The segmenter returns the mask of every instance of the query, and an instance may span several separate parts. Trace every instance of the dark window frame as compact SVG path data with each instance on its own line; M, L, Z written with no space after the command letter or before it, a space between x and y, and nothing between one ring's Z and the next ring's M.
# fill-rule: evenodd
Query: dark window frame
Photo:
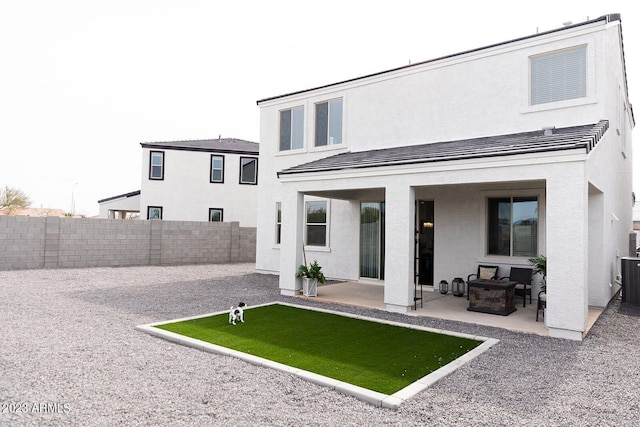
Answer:
M210 179L210 183L224 183L225 167L225 156L223 155L215 154L211 154L210 161L210 171L209 175ZM222 176L221 180L214 180L213 174L214 170L214 158L220 158L222 159L222 163L221 174Z
M151 150L149 157L149 180L164 180L165 168L165 152L163 151ZM154 166L153 161L154 154L161 154L162 162L160 166L160 177L154 176L153 171Z
M147 206L147 220L162 220L163 218L163 207L161 206ZM158 209L160 214L159 217L160 218L150 218L151 209Z
M208 218L209 222L224 222L224 209L222 208L209 208L209 213ZM213 211L219 211L220 213L220 221L215 221L212 219L212 215Z
M255 157L241 156L239 162L239 184L244 185L257 185L258 183L258 157ZM247 160L246 159L255 161L255 166L254 170L255 178L253 182L249 181L243 181L243 160Z
M279 245L281 244L282 228L282 202L276 202L276 237L275 235L276 240L276 244Z
M520 258L530 258L538 255L540 234L539 225L539 211L540 201L538 196L506 196L502 197L487 197L487 229L486 252L488 256L502 256ZM514 216L514 205L518 203L529 203L535 201L535 218L529 218L525 220L517 220ZM521 249L528 246L531 250L525 251ZM523 229L518 232L517 227ZM532 237L527 239L527 234ZM528 234L526 228L530 229Z

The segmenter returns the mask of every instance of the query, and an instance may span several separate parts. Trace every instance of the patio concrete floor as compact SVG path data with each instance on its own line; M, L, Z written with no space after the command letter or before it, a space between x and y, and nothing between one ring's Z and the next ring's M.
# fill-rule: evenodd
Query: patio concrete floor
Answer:
M526 307L522 307L522 298L516 298L516 311L506 316L468 311L469 301L464 297L455 297L450 293L443 295L424 286L423 291L423 302L418 301L417 310L412 309L406 314L416 316L422 316L478 324L545 336L549 335L548 330L545 329L541 311L539 317L539 321L535 322L537 303L535 299L530 305L527 298ZM356 282L342 282L340 283L317 286L317 297L309 297L301 296L301 298L315 299L320 301L385 310L387 306L384 302L384 287L379 285L364 284ZM588 311L587 328L583 335L586 335L604 309L590 307Z

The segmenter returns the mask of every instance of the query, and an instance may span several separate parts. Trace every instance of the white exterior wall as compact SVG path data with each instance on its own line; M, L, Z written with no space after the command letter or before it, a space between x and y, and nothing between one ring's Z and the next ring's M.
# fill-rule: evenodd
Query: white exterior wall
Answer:
M239 167L240 157L259 157L254 155L164 149L158 148L142 148L140 218L146 219L148 206L163 206L163 220L198 221L208 221L209 208L223 208L223 222L238 221L242 227L256 227L258 185L239 184L240 171ZM150 151L164 151L164 180L149 180L149 161ZM224 155L224 183L211 183L209 178L211 154Z
M604 36L601 55L605 67L600 67L598 76L601 83L598 95L610 121L610 129L605 138L590 155L586 165L586 178L590 185L589 229L602 230L602 235L597 237L596 241L589 240L589 286L588 305L604 307L620 288L621 270L621 257L636 255L628 253L628 238L633 229L632 190L632 131L634 123L629 102L626 96L624 73L620 40L617 34L617 27L612 27Z
M526 258L486 257L486 198L492 195L536 194L539 201L539 252L549 257L549 322L551 335L579 340L584 329L588 304L605 306L616 287L608 285L615 277L619 255L624 256L631 227L631 129L633 125L630 111L618 113L628 101L625 96L619 40L619 22L607 23L597 22L466 54L270 100L261 101L260 183L271 191L260 193L256 269L281 274L281 287L289 289L301 248L283 248L293 242L283 239L282 248L275 245L275 203L283 200L283 235L287 233L290 222L303 221L300 214L294 217L284 202L303 194L331 197L330 246L306 258L318 260L329 278L358 279L359 201L387 200L385 301L389 310L406 311L413 303L413 199L435 201L435 282L473 274L480 261L504 266L500 273L506 275L510 265L527 265ZM276 178L277 171L339 153L538 130L547 126L563 127L596 123L606 118L611 126L594 150L587 154L583 150L397 167L292 175ZM529 107L529 56L583 45L587 47L587 97ZM340 97L343 101L343 146L313 148L314 103ZM298 106L305 107L305 149L279 153L279 111ZM590 225L595 221L603 230L598 234ZM623 132L618 135L616 120L620 121ZM604 248L590 247L594 243Z
M539 205L539 245L542 249L546 246L545 195L545 180L535 180L536 176L540 178L539 172L532 171L531 180L520 182L475 184L471 182L444 186L420 187L416 188L416 196L418 200L434 201L435 214L434 223L438 226L434 226L435 267L434 280L436 284L441 280L446 280L450 283L454 277L460 277L466 280L468 275L476 273L478 264L499 265L499 277L507 276L511 266L529 266L526 259L486 255L486 201L488 197L523 196L537 196ZM534 279L533 295L537 294L540 288L540 279L537 275ZM477 173L473 178L470 173L468 179L482 179Z
M103 202L99 204L100 211L99 212L99 218L103 218L105 219L109 218L109 210L124 211L138 211L140 206L140 195L119 198Z

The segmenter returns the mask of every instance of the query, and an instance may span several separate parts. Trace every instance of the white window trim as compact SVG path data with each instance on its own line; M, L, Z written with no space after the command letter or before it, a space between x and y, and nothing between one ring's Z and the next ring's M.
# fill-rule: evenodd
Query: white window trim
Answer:
M313 123L313 129L308 132L309 144L309 151L315 152L336 150L345 148L347 146L346 141L346 133L347 121L346 112L347 98L345 94L340 94L342 95L317 100L312 103L313 108L309 108L312 117L310 123ZM318 104L327 103L341 98L342 102L342 142L339 144L329 144L322 146L315 146L316 138L316 107Z
M348 97L346 93L340 92L332 94L330 97L325 96L306 99L301 103L300 100L292 101L282 106L282 108L278 108L276 118L278 125L275 130L276 142L275 150L273 152L274 157L292 156L315 152L342 150L348 147L347 139L348 135L347 116L347 101ZM321 103L330 101L334 99L342 99L343 103L342 120L342 143L338 144L316 147L315 144L315 105ZM292 109L297 107L303 107L304 111L304 119L303 123L304 129L303 144L303 148L282 151L279 149L280 141L280 112L286 110Z
M276 248L280 248L281 246L281 241L279 243L277 242L278 234L278 204L280 204L280 211L282 216L282 202L280 201L276 201L275 204L275 212L274 222L273 222L275 226L274 234L274 243L273 247ZM280 228L282 231L282 223L280 220ZM280 240L281 240L282 240L282 235L280 235Z
M278 115L277 120L278 124L277 133L277 146L276 155L286 155L294 153L299 153L308 151L307 148L308 141L307 134L308 132L307 121L308 103L304 102L306 103L298 104L279 109L277 113ZM281 120L281 113L284 111L292 111L292 126L293 124L293 110L297 108L302 108L303 112L303 129L302 140L303 146L300 148L291 148L288 150L281 150L280 146ZM293 144L293 132L291 132L291 144Z
M313 252L330 252L330 226L331 204L330 199L317 198L309 199L305 198L304 205L304 249ZM326 244L325 246L307 245L307 203L312 202L325 202L327 211L326 212L326 220L325 224L326 230L326 237L325 235Z
M574 107L598 103L598 99L596 95L596 87L597 83L595 73L595 54L594 50L595 38L589 37L586 42L577 44L568 44L551 49L546 45L538 48L534 51L529 51L523 54L521 61L522 67L522 88L521 92L523 101L520 110L521 114L533 113L537 112ZM530 60L532 58L574 49L582 47L586 47L586 96L584 97L532 105L530 103L531 96L530 92L531 88L531 83Z
M523 189L503 190L485 191L481 192L482 200L479 215L481 221L479 229L479 241L482 242L482 256L477 258L478 263L487 262L502 263L506 263L515 265L520 264L524 265L528 263L528 257L523 257L507 255L493 255L487 253L488 231L488 198L495 198L532 197L537 197L538 203L538 253L545 253L546 249L546 206L545 189L539 189Z

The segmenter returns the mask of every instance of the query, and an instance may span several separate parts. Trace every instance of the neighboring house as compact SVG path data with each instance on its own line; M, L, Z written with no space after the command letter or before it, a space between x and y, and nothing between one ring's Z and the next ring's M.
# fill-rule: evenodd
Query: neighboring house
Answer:
M100 200L100 218L129 218L134 212L139 212L139 219L156 219L182 221L210 221L239 222L242 227L256 227L258 180L258 159L259 149L257 143L233 138L220 138L208 140L176 141L166 142L142 142L142 165L141 190Z
M56 217L63 217L67 216L64 210L60 209L38 208L15 208L10 210L8 209L0 209L0 216L20 216L41 217L45 217L49 216Z
M167 142L141 143L143 149L142 160L142 177L140 218L191 221L236 221L245 227L256 227L258 185L258 158L259 148L257 143L231 138L217 138L219 139Z
M383 285L386 310L405 313L413 309L414 281L431 284L475 273L479 264L500 265L500 276L508 275L510 266L529 266L528 259L540 253L548 256L547 321L550 336L580 340L586 328L588 306L605 307L619 287L620 258L629 255L629 234L632 230L632 163L631 132L635 122L628 96L620 15L608 15L574 25L338 83L259 100L261 110L260 183L263 188L258 201L257 271L278 274L282 295L295 295L302 285L295 275L298 265L317 259L327 276ZM533 294L535 299L539 285L538 277Z
M140 209L140 198L141 190L136 191L114 196L100 200L98 200L100 207L99 218L120 219L139 219Z

